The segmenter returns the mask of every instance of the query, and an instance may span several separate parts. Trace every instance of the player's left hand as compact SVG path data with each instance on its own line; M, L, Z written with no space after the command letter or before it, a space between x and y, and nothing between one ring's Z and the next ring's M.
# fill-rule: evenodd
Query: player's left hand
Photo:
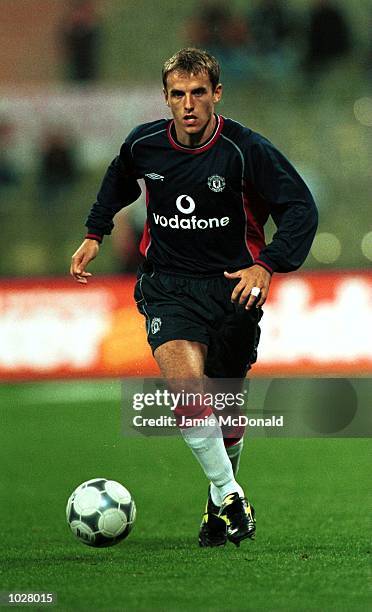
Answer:
M250 309L254 305L258 308L264 304L267 298L271 280L271 275L266 269L259 265L252 265L254 266L230 273L225 271L224 274L226 278L231 279L240 279L240 280L233 290L231 297L231 301L235 303L244 304L246 309ZM260 292L258 296L253 295L251 291L253 287L259 288Z

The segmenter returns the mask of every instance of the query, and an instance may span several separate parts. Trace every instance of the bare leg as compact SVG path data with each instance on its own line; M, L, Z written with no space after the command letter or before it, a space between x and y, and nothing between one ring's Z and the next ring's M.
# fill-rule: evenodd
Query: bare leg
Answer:
M167 386L174 392L198 393L202 398L205 391L203 374L205 361L207 353L207 346L201 343L184 340L172 340L162 345L155 350L154 355L163 376L167 382ZM207 416L201 405L189 405L176 408L175 415L182 422L182 415L192 417Z
M201 343L184 340L173 340L163 344L154 351L154 356L165 379L203 379L204 366L207 353L207 346Z
M242 493L240 486L236 483L230 461L223 442L222 432L217 420L214 416L210 406L206 407L202 400L200 404L195 403L185 406L178 406L175 412L183 438L199 462L206 476L215 486L219 506L228 493L238 492ZM207 346L201 343L182 340L172 340L155 349L154 356L167 383L175 391L190 391L204 395L204 379L203 374L207 350ZM184 424L184 417L191 421L191 424Z

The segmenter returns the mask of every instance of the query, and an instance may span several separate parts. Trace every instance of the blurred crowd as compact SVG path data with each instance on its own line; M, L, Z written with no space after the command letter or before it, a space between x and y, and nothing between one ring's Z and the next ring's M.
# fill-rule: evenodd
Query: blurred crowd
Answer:
M295 72L307 75L330 70L336 61L349 57L353 46L351 28L347 17L341 7L331 0L314 0L309 9L306 19L299 19L288 3L281 0L260 0L253 3L251 10L246 13L235 10L230 5L218 0L203 0L195 14L190 19L185 28L185 37L193 45L207 48L219 59L226 75L234 77L243 78L247 80L269 80L281 79Z
M93 82L99 79L100 75L101 55L101 41L103 37L103 28L101 18L97 12L96 3L92 0L74 0L67 8L66 13L59 27L56 32L57 44L61 51L62 58L64 59L65 73L66 78L76 82L85 83Z
M307 14L299 16L285 0L251 0L244 12L221 0L201 0L196 10L182 27L180 34L180 44L184 43L207 49L221 61L225 76L249 79L276 79L294 71L312 73L328 71L338 60L349 57L353 50L353 36L348 17L336 0L311 0ZM75 0L68 6L65 16L56 33L57 40L64 60L66 78L76 82L85 83L97 81L100 77L103 31L103 25L94 0Z

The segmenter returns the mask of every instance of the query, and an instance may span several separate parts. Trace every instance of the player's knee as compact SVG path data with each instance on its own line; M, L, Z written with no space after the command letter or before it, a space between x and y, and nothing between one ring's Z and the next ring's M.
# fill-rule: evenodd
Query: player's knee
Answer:
M204 403L203 399L191 402L185 404L183 403L178 405L175 409L174 413L178 426L183 427L188 427L193 426L201 420L205 419L209 417L213 414L212 408Z

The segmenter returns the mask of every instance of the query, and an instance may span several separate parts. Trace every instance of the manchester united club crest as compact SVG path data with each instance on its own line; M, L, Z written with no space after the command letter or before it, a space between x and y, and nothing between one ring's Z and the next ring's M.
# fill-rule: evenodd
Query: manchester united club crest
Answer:
M154 334L158 333L160 330L162 321L161 320L159 317L154 317L151 322L151 333Z
M226 183L224 178L218 175L213 175L208 178L208 185L211 190L215 192L221 192L224 190Z

